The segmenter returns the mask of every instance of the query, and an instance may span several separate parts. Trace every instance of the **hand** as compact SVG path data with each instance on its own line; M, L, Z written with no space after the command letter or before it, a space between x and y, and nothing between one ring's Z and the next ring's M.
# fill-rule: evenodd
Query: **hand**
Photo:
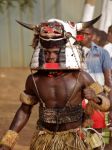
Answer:
M96 95L94 90L90 88L85 88L87 89L84 89L83 93L84 91L84 97L89 100L93 100L93 101L97 99Z
M11 150L11 148L9 148L9 147L4 145L0 145L0 150Z

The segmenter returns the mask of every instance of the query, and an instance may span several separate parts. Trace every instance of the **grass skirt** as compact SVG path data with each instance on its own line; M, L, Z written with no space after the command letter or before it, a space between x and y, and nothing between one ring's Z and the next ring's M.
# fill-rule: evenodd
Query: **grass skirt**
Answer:
M67 131L57 132L51 132L47 130L44 129L40 131L40 130L37 129L34 134L31 142L30 149L31 150L86 150L88 149L77 133L77 130L76 129L72 129Z

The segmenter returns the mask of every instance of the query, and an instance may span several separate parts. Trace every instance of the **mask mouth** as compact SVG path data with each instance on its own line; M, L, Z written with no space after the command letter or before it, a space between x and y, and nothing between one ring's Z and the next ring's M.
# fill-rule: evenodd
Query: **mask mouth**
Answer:
M59 69L60 67L59 63L45 63L44 66L45 69Z

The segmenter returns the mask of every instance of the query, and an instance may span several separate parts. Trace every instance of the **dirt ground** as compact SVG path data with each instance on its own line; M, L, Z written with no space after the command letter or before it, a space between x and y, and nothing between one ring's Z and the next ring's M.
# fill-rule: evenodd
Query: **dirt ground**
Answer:
M0 68L0 137L7 131L14 116L16 111L17 110L21 103L19 100L20 91L21 93L24 89L25 81L30 71L28 68ZM20 133L19 135L19 139L17 143L14 148L14 150L29 150L30 141L33 133L35 129L37 118L38 120L38 105L35 105L30 118L27 124ZM106 150L111 150L112 146L111 145L107 147Z
M26 68L0 68L0 137L7 131L12 120L14 116L16 111L20 105L21 103L19 100L19 96L20 92L24 90L24 87L25 81L27 77L30 72L30 70ZM38 106L36 105L33 110L31 115L30 119L27 124L24 128L20 133L19 135L19 139L17 143L14 148L14 150L28 150L29 148L30 141L36 125L36 120L38 119L38 115L37 112Z

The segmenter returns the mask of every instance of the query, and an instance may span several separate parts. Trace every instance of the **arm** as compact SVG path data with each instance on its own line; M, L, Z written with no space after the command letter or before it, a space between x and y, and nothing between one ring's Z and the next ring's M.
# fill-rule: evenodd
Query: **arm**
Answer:
M8 150L12 149L16 142L18 135L18 134L26 124L28 122L31 112L33 105L37 103L37 98L34 91L34 85L32 81L32 76L29 76L26 81L25 91L20 95L20 100L22 103L18 110L17 111L13 120L9 128L9 129L3 137L0 142L0 150Z
M104 63L105 61L104 65L105 69L104 67L103 74L104 72L105 85L107 85L110 89L110 93L109 91L108 96L110 100L110 105L109 114L110 124L111 122L110 126L112 126L112 71L111 64L112 66L112 61L110 57L110 54L108 57L108 53L107 51L107 56L105 55L104 59L105 57L104 61L105 59ZM105 65L107 62L106 60L108 60L108 63L106 66L105 68Z
M108 111L110 107L110 102L112 98L110 99L107 97L103 91L103 87L97 83L96 83L92 80L88 74L87 74L83 75L84 80L83 78L83 80L85 85L84 91L83 89L84 94L84 98L88 99L91 103L94 103L95 107L100 110L103 111Z
M102 57L102 67L104 75L104 84L110 87L112 87L112 83L111 72L111 65L112 65L110 56L108 52L109 51L103 50Z
M9 128L9 130L13 130L17 132L17 133L20 132L20 131L25 125L29 119L31 113L32 107L31 105L22 104L19 109L18 109L12 122Z
M105 85L110 86L108 87L112 87L112 80L111 73L111 69L106 69L102 72L104 73L104 77Z
M31 74L27 79L26 82L25 86L25 90L24 92L20 94L20 100L22 103L19 109L18 109L14 118L9 129L12 130L17 131L15 132L20 132L20 130L24 127L28 120L30 116L33 105L37 104L38 103L37 98L34 91L34 86Z
M9 129L3 137L0 143L0 150L11 150L15 144L18 137L18 132L20 132L20 131L25 125L27 123L31 113L32 106L24 104L22 104L19 109L18 109L12 122L9 128Z
M104 75L104 77L105 85L106 85L110 88L110 92L108 93L108 97L110 100L110 111L112 108L112 81L111 68L111 60L109 56L107 55L109 54L105 55L105 60L103 65L104 67L103 71ZM108 64L107 62L108 59Z

